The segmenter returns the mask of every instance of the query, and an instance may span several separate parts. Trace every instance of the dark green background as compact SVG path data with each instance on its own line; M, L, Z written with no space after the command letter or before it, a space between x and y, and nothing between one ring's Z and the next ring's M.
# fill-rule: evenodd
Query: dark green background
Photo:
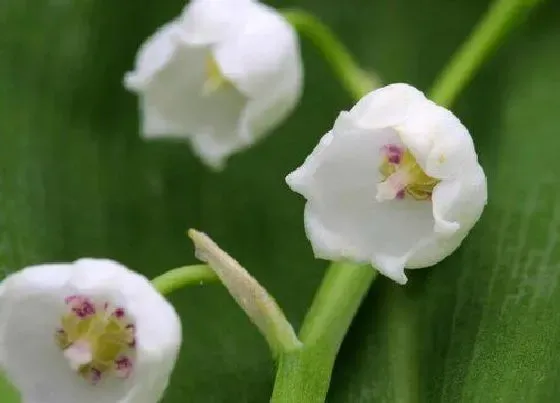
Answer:
M1 0L0 13L0 267L9 270L44 261L69 260L84 256L108 256L153 277L171 267L195 262L185 229L192 226L206 231L239 260L272 292L296 326L300 324L326 263L314 260L303 232L303 200L287 189L283 177L299 164L341 111L352 104L317 51L304 41L302 47L306 69L305 94L297 111L282 127L256 147L231 159L228 169L219 175L206 170L186 146L162 142L143 143L138 136L136 98L121 87L122 74L131 67L137 46L160 25L180 12L181 1L49 0ZM454 109L473 134L489 181L489 204L481 221L459 251L434 269L413 273L406 288L381 278L370 291L345 342L335 368L329 402L557 402L560 398L560 252L557 246L560 227L558 160L560 148L560 3L550 0L521 27L483 68ZM376 70L385 82L406 81L427 90L437 73L487 7L488 1L413 0L307 0L299 2L275 2L275 7L302 6L327 21L364 65ZM264 341L220 286L186 289L171 296L184 322L184 345L165 402L267 402L272 385L273 366Z

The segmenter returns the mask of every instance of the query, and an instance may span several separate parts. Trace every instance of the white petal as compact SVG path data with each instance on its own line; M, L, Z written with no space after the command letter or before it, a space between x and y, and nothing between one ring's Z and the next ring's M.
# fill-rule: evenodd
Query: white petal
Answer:
M231 36L216 44L214 54L223 74L250 98L256 98L269 92L273 92L279 81L297 82L301 84L301 64L297 34L292 26L275 10L263 4L255 2L251 8L246 22L241 29Z
M402 284L406 282L404 271L405 266L412 253L429 241L432 234L433 222L429 202L416 202L403 200L396 203L383 203L353 200L341 196L338 200L333 197L327 207L316 201L308 201L305 214L306 233L312 244L317 257L333 260L348 259L372 264L385 275Z
M418 163L429 176L439 179L445 179L458 177L470 168L478 165L477 158L472 139L468 131L456 117L448 110L428 100L416 105L409 113L406 120L397 126L401 139L415 157Z
M140 91L148 85L162 69L164 69L174 56L176 50L180 28L177 23L171 22L158 29L155 34L146 41L141 47L137 55L135 63L135 70L126 74L124 80L125 89L126 88L132 91Z
M254 0L191 0L187 5L179 19L181 23L181 36L184 41L192 45L209 45L223 40L242 29L249 19L249 15L255 4Z
M401 83L396 83L385 86L369 93L359 100L349 113L355 125L365 129L376 129L380 128L393 127L406 121L409 115L417 105L422 105L426 100L424 94L415 88L407 84Z
M240 122L240 129L244 128L250 140L249 143L251 144L275 128L294 110L301 95L302 85L302 73L295 65L291 68L286 70L286 74L276 80L274 88L258 97L251 98L247 104L242 114Z
M249 143L244 135L229 131L225 129L218 132L214 131L205 131L197 133L192 139L192 143L193 151L210 167L216 170L220 170L224 168L227 158L234 153L247 147Z
M312 185L314 175L321 162L325 157L326 151L333 138L333 132L330 131L322 137L319 142L301 166L286 176L285 180L289 187L295 192L305 195L310 194L308 187Z
M407 263L407 268L420 268L430 266L439 262L452 253L462 242L474 225L479 220L487 201L487 191L486 176L479 165L456 182L442 182L435 188L432 196L433 202L433 212L436 222L434 229L435 234L430 243L412 254ZM448 226L453 226L454 231L448 232L438 226L438 220Z
M324 198L322 186L336 188L341 187L338 191L342 193L349 190L359 191L365 189L375 195L376 191L376 185L381 179L379 168L381 161L381 148L388 143L401 143L396 131L389 129L381 129L373 133L357 126L348 112L342 112L335 122L333 129L322 138L317 146L300 167L286 177L287 184L295 191L302 194L308 198ZM368 176L362 173L368 171ZM363 195L367 197L372 195Z
M149 97L143 97L140 102L142 113L142 124L141 124L143 136L146 138L175 137L185 139L185 131L181 123L176 119L174 119L170 116L168 117L163 113L159 111L156 105L149 103Z
M301 95L303 84L303 70L297 35L291 25L275 10L265 5L255 2L242 29L216 45L214 52L215 58L224 76L238 88L249 100L239 124L249 136L248 143L252 143L257 139L277 126L295 107Z
M173 365L180 338L180 326L178 318L173 309L151 286L148 280L113 261L93 259L83 259L71 264L54 264L29 267L8 277L3 284L4 291L0 298L5 324L0 333L0 356L4 357L3 366L8 377L20 391L24 402L59 403L104 403L157 402L160 398ZM127 379L104 379L97 385L88 384L75 373L54 341L54 335L66 307L63 298L77 293L86 293L93 298L102 298L123 305L135 320L137 340L137 362L132 376ZM156 384L152 378L160 379ZM143 389L141 393L136 392L139 388Z

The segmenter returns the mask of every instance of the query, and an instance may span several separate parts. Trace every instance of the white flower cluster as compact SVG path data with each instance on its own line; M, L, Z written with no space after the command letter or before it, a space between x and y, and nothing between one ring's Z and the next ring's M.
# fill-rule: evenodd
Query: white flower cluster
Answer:
M302 166L286 177L289 187L306 197L305 220L306 230L316 256L330 260L347 259L370 263L382 273L402 284L407 282L404 269L432 266L455 250L480 216L486 203L486 178L478 162L470 133L451 112L427 99L421 92L406 84L394 84L367 94L348 112L343 112ZM126 76L126 85L140 94L143 114L143 131L146 136L174 135L189 138L197 154L211 167L221 167L227 156L252 144L255 140L285 117L295 104L301 91L301 62L295 33L288 23L272 9L252 0L193 0L178 19L165 26L144 45L138 56L136 70Z

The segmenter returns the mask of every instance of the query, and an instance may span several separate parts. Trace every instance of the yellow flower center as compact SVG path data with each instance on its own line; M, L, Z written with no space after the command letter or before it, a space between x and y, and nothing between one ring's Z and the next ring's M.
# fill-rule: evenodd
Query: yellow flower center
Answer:
M380 172L383 176L383 181L377 185L377 199L381 201L397 199L404 199L406 194L416 200L430 200L434 188L440 181L429 176L424 172L408 149L395 145L388 145L383 148L384 159L380 167Z
M203 85L203 91L202 89L204 95L209 95L229 85L230 83L224 76L215 58L209 53L206 58L205 64L206 80Z
M105 373L112 373L119 377L124 378L129 376L132 370L135 350L135 326L129 320L124 309L119 307L111 307L109 303L95 304L90 298L79 295L72 295L65 300L69 311L62 316L60 327L56 330L55 340L69 363L70 367L85 379L94 384L98 382Z

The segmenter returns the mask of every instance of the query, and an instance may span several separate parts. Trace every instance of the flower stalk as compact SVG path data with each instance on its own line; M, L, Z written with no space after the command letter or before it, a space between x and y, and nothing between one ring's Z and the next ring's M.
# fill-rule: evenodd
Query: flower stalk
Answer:
M285 354L280 357L273 395L271 399L271 403L294 402L318 403L323 402L328 391L332 369L337 354L348 328L371 284L377 276L377 272L367 265L361 266L346 262L332 263L328 270L316 295L309 311L305 318L299 337L303 344L303 348L294 352Z
M321 52L331 67L345 89L353 98L358 99L364 94L380 86L380 82L375 75L362 69L359 64L328 26L312 14L304 11L295 10L285 10L282 14L294 27L300 34L308 38Z
M451 60L438 76L432 88L430 98L439 104L448 107L453 103L459 94L466 86L483 63L514 28L526 18L534 7L544 0L496 0L489 8L487 12L474 28L472 33L454 55Z
M191 265L172 269L151 280L153 286L163 295L167 295L181 288L192 285L202 285L219 281L219 279L215 272L207 265Z

